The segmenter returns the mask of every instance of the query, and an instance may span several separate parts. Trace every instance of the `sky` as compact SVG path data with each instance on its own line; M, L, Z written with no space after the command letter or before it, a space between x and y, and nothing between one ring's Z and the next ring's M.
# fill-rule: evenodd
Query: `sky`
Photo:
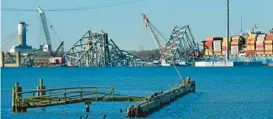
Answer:
M54 28L56 32L56 35L51 32L53 48L55 48L61 43L57 39L57 35L64 43L66 51L74 45L77 40L81 38L88 30L100 32L102 30L108 34L121 49L128 50L139 50L142 48L146 50L155 49L156 45L153 43L151 35L149 31L145 26L142 18L141 13L145 13L151 22L165 37L169 37L174 26L178 25L182 26L186 25L190 25L191 30L196 41L201 41L208 37L221 36L225 36L226 30L226 16L225 18L226 9L225 4L227 0L144 0L142 1L124 5L79 11L54 12L50 11L46 12L46 16L50 23ZM261 31L268 32L273 26L273 18L272 14L273 8L273 0L230 0L230 34L233 35L240 33L241 24L241 16L243 19L243 30L247 31L250 29L256 24ZM27 44L35 48L39 47L41 36L44 40L44 35L41 31L41 24L38 12L4 11L1 9L1 41L5 42L11 34L17 31L17 25L20 21L24 21L29 25L27 35ZM115 4L138 0L1 0L1 8L33 9L34 11L38 4L43 10L52 9L65 9L81 7L94 7L106 4ZM17 41L15 39L12 45L17 45Z

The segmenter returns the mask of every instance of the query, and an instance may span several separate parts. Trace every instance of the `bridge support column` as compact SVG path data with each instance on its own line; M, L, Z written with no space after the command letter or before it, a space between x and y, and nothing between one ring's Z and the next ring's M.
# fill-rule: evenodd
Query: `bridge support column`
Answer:
M21 65L21 53L20 52L16 52L16 64L19 68Z
M85 102L85 108L86 112L90 112L90 106L91 102Z
M19 82L18 84L17 81L12 89L12 111L17 113L18 112L26 112L27 110L27 108L25 107L23 107L22 94L19 94L17 93L22 92L22 87L19 86Z
M41 78L39 82L39 85L37 86L37 90L44 90L45 88L45 86L43 84L43 79ZM46 92L44 91L40 91L36 93L36 96L41 96L46 95Z

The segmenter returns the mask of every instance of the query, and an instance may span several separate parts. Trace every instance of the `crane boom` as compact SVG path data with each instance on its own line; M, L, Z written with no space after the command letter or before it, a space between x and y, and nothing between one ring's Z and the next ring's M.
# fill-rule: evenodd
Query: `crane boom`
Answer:
M41 19L41 20L43 27L46 39L46 41L48 46L48 50L50 53L52 57L53 55L52 46L51 42L50 35L47 22L45 14L43 10L38 6L37 6Z
M142 14L144 22L146 27L149 27L149 29L152 35L154 43L155 43L157 47L160 51L164 49L163 48L158 39L157 36L156 36L152 26L150 22L145 14Z
M63 46L64 42L63 40L60 45L59 45L57 49L53 55L53 57L55 57L62 46Z

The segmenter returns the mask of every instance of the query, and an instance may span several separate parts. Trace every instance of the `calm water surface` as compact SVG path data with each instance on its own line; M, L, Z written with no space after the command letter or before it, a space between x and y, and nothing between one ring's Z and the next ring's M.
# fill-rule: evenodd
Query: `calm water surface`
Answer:
M152 119L165 118L174 118L197 119L204 118L213 119L220 118L224 119L228 118L249 119L273 119L273 67L246 67L224 68L206 68L178 67L179 70L183 76L191 76L196 82L197 86L196 93L192 93L181 98L160 110L147 117ZM174 69L170 67L148 67L130 68L121 67L117 68L6 68L2 69L1 73L2 86L1 84L2 106L2 119L79 119L80 116L85 116L85 109L83 103L60 106L48 107L44 111L38 108L34 109L30 109L25 113L13 114L11 110L11 89L15 82L19 82L24 91L35 89L40 77L44 78L44 84L49 88L79 86L116 86L116 93L130 95L146 96L155 91L166 90L175 84L181 82ZM101 119L103 114L107 114L107 119L116 119L125 118L125 113L120 113L119 109L125 110L127 106L137 102L111 102L107 103L95 102L91 104L91 111L89 114L89 119Z

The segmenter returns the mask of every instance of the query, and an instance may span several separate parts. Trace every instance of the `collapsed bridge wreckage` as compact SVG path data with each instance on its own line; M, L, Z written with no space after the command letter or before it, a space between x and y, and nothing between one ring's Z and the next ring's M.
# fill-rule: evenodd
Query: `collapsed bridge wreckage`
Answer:
M68 66L89 67L97 67L118 66L145 66L150 65L146 61L126 51L122 50L116 45L112 39L108 39L108 34L103 32L103 31L100 33L89 30L65 53L63 57L65 58Z
M151 34L154 42L160 52L160 57L159 61L160 61L162 66L170 66L170 64L177 64L181 65L192 64L198 57L200 53L199 51L199 47L197 43L194 38L190 28L189 25L183 26L175 26L173 29L169 39L168 39L153 25L145 14L142 14L145 25L150 31Z

